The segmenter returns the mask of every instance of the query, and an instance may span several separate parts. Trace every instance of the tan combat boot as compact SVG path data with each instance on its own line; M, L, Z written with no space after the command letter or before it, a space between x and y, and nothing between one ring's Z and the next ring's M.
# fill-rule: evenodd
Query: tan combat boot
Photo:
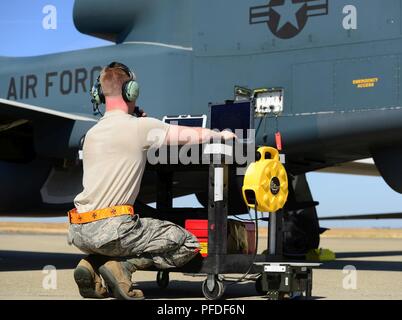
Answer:
M130 277L131 273L125 268L121 262L113 260L110 260L104 264L98 269L101 275L109 289L112 293L114 297L120 300L143 300L144 296L142 291L138 289L133 289L133 284Z
M88 298L101 299L109 297L109 293L108 293L106 288L103 286L101 278L98 271L99 266L104 262L104 258L94 255L90 255L80 261L76 268L74 272L74 277L75 281L78 286L81 297Z

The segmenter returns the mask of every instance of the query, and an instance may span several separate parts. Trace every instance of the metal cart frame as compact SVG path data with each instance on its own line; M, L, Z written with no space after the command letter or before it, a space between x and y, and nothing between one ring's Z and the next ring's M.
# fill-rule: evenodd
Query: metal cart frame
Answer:
M204 258L198 255L186 265L180 268L164 270L157 270L157 282L160 287L165 288L169 285L169 272L179 272L197 274L206 274L207 278L202 285L202 290L205 297L212 300L220 299L224 292L224 287L222 274L243 274L247 272L260 275L256 281L256 289L259 294L266 294L267 284L263 281L268 279L270 275L264 275L267 265L280 263L289 265L285 272L293 272L292 265L284 259L282 252L282 212L270 214L269 234L266 254L227 254L228 189L229 169L230 164L225 163L225 159L233 154L228 154L228 145L222 144L208 144L202 146L203 152L201 152L204 162L207 156L211 162L208 166L204 164L194 165L154 165L152 169L156 171L157 181L157 197L156 206L159 218L171 221L183 226L186 219L208 219L208 256ZM183 171L208 170L208 205L207 216L204 209L173 208L172 185L173 172ZM311 269L317 265L309 264L306 277L307 285L306 295L311 297L312 273ZM281 295L272 294L268 297L281 297Z

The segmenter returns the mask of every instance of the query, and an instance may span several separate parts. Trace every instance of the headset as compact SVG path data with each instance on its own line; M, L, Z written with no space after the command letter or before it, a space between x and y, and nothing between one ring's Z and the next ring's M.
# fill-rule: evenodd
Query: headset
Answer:
M122 86L122 96L125 102L130 102L134 101L138 98L139 94L139 85L135 79L133 72L125 65L121 63L117 62L111 62L106 68L117 68L122 70L130 77ZM100 81L101 72L98 77L96 83L92 87L90 93L91 97L91 101L94 106L94 112L97 110L99 113L99 105L105 103L105 97L103 93Z

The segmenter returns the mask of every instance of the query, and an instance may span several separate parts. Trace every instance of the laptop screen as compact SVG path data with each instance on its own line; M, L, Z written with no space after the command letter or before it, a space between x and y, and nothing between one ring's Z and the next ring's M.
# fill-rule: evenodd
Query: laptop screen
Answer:
M165 116L163 119L164 122L170 124L182 126L195 127L201 127L205 128L206 126L206 115L201 115L203 116Z
M241 130L243 135L241 139L245 139L252 138L247 136L247 129L254 129L254 110L251 105L251 104L248 100L247 102L233 103L217 105L210 105L210 129L217 129L221 131L225 129L229 129L234 133L236 129Z

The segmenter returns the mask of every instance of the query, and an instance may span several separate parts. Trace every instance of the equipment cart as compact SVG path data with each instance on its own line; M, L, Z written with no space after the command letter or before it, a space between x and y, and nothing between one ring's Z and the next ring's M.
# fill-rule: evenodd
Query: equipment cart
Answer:
M312 268L320 264L308 263L298 261L292 262L284 258L282 254L282 232L281 225L282 213L280 212L270 214L269 234L266 254L227 254L228 205L228 180L230 165L224 161L232 151L231 147L224 144L208 144L203 147L203 158L213 156L220 161L206 165L153 165L157 178L157 201L156 206L158 213L158 218L171 221L184 226L187 219L208 219L208 229L207 256L204 257L200 254L182 268L163 270L158 270L157 277L157 283L162 288L166 288L169 283L169 272L179 272L197 274L206 274L206 278L202 285L202 291L206 299L214 300L222 298L224 291L224 274L257 274L256 281L256 289L259 294L266 295L270 299L280 299L301 294L310 298L312 289ZM172 190L174 173L188 170L208 170L209 182L208 208L173 208Z
M243 274L239 281L246 280L245 275L255 275L256 289L259 294L265 295L270 299L277 299L290 298L302 295L310 298L312 290L312 269L320 264L308 263L300 261L290 261L282 255L282 212L270 213L269 233L267 249L264 254L256 254L258 242L255 247L255 252L250 254L228 254L227 246L228 216L228 199L229 171L234 168L230 157L233 157L235 145L222 142L205 144L201 146L200 159L199 164L182 165L178 164L163 164L149 165L149 169L153 170L157 178L157 197L156 206L158 218L171 221L184 227L187 219L202 219L207 220L207 243L203 253L198 255L186 265L178 269L157 270L157 283L162 288L166 288L169 283L169 272L179 272L197 274L205 274L206 278L202 284L202 291L206 299L214 300L222 298L224 291L225 274ZM172 190L173 186L173 175L177 172L208 170L208 208L173 208ZM255 239L258 240L258 220L256 214L256 235Z

